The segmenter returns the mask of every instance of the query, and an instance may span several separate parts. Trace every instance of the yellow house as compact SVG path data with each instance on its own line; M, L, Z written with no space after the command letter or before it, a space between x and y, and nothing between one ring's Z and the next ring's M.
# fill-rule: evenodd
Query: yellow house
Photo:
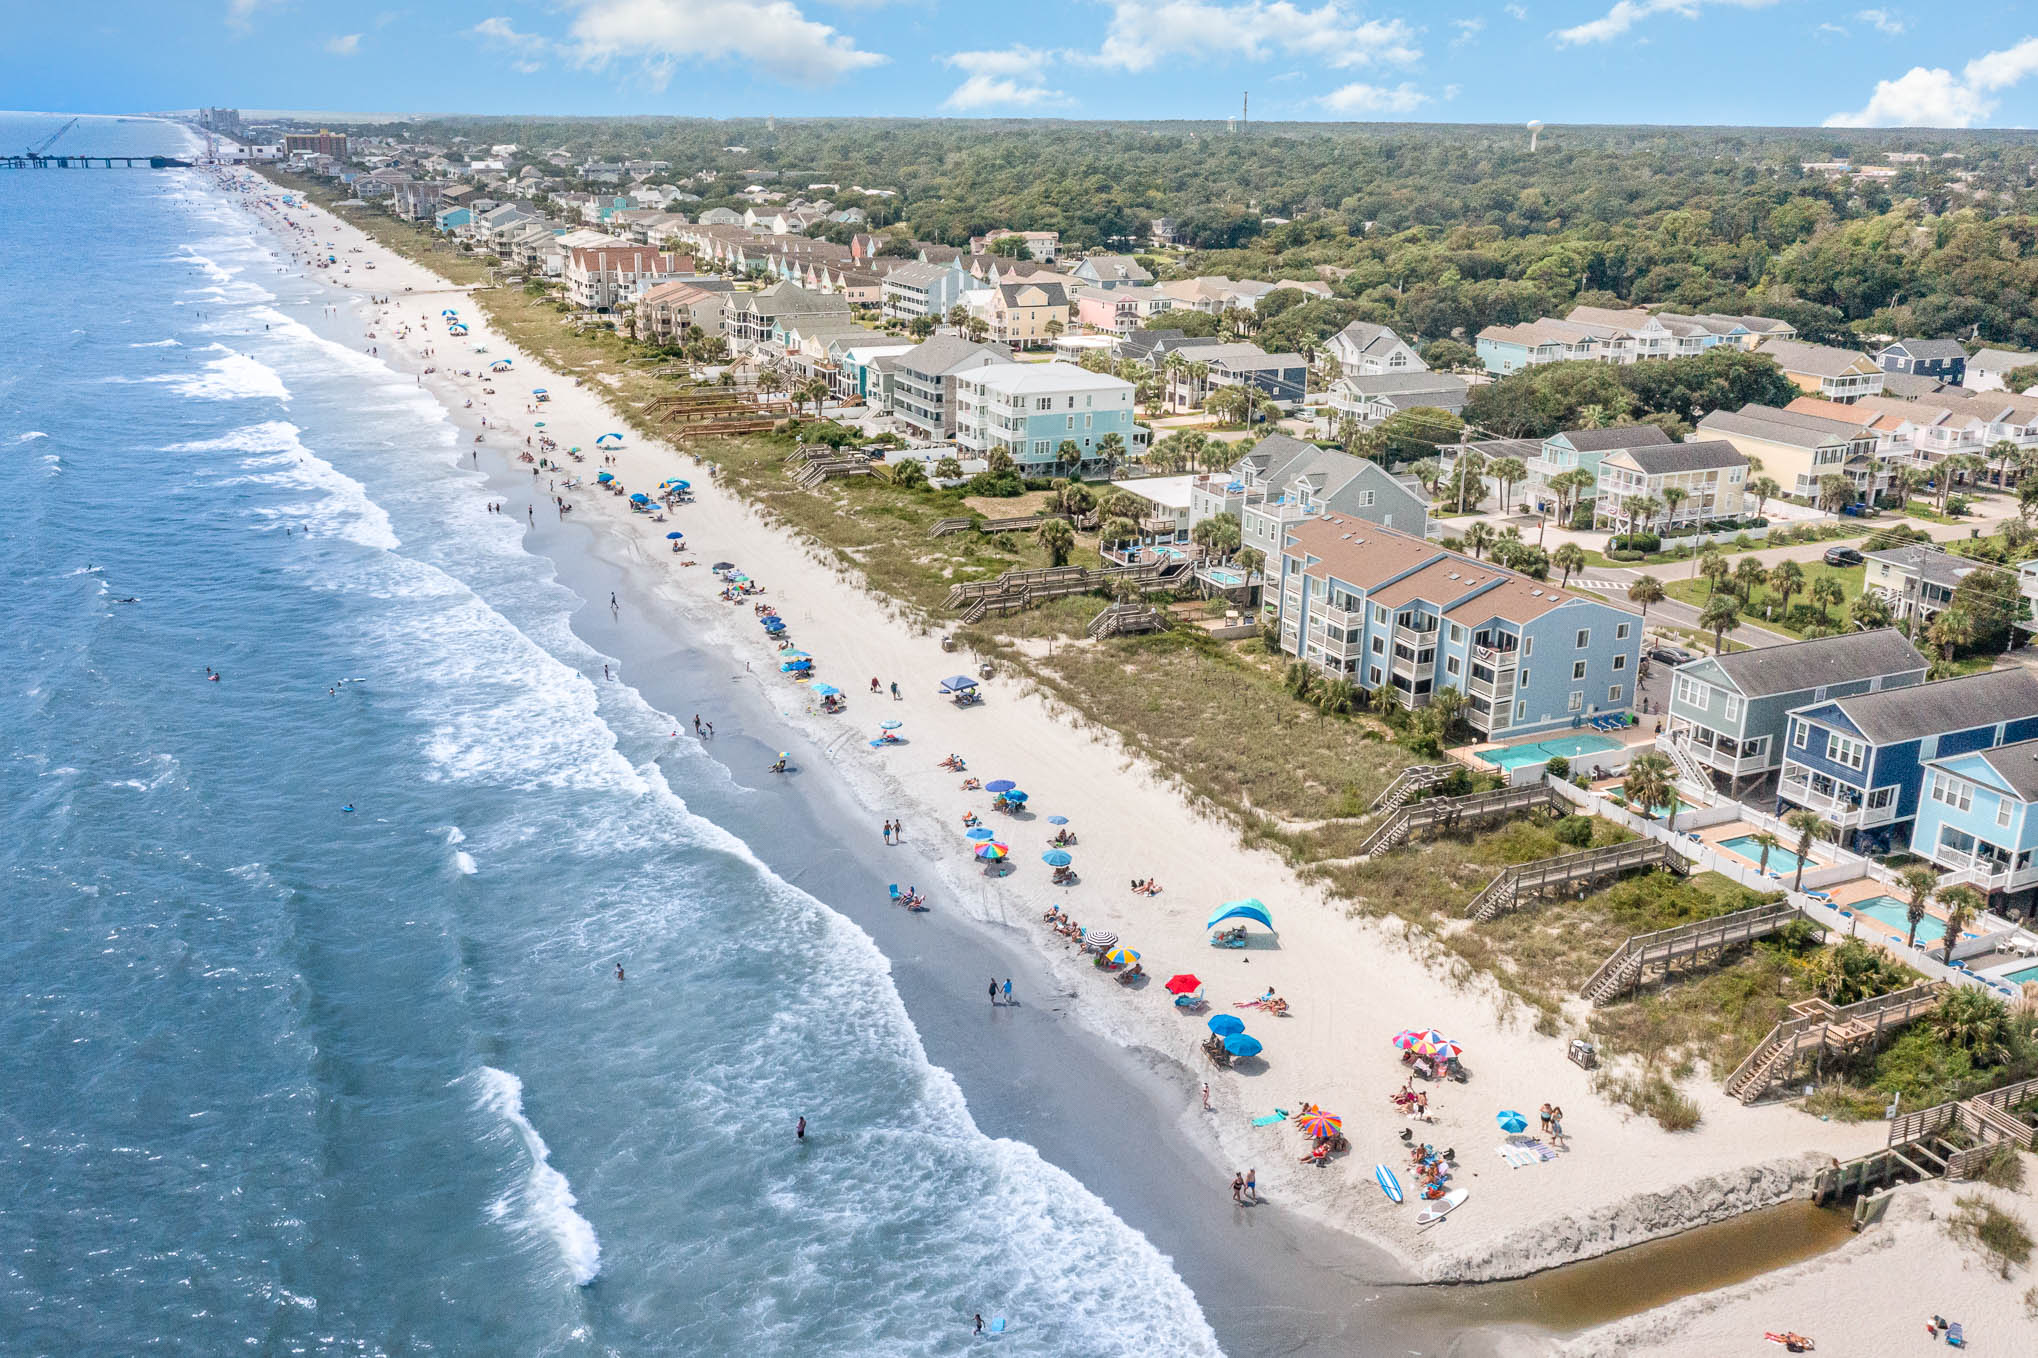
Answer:
M1762 340L1755 351L1773 359L1786 377L1808 394L1841 403L1850 403L1866 396L1881 394L1885 374L1879 365L1865 354L1823 345L1770 338Z
M1783 495L1806 504L1816 502L1823 477L1839 473L1852 481L1863 499L1870 499L1885 488L1886 475L1878 471L1875 456L1880 438L1873 429L1837 420L1749 403L1736 412L1716 411L1705 416L1697 425L1700 437L1727 441L1765 476L1777 482Z
M1069 326L1071 318L1070 299L1063 283L1033 282L1001 283L988 290L986 318L991 326L990 339L1017 349L1047 346Z

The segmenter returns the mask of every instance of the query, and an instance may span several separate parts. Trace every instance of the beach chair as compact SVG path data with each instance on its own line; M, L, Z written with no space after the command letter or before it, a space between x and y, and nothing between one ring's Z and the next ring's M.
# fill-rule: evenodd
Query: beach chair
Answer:
M902 898L901 890L897 884L890 884L888 888L889 896L890 900L894 903L898 903Z
M1945 1341L1949 1347L1958 1348L1965 1348L1964 1336L1961 1323L1957 1322L1950 1322L1947 1328L1945 1336Z

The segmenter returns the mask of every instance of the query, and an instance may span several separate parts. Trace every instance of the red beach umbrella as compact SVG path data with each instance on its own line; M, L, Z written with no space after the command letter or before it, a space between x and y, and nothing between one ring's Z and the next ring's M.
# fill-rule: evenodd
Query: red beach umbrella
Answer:
M1199 979L1192 974L1177 974L1167 981L1165 987L1170 992L1178 995L1191 993L1200 987L1201 983Z

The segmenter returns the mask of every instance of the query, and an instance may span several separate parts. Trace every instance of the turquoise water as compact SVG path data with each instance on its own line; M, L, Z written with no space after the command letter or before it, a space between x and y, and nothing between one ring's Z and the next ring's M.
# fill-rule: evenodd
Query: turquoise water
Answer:
M1235 586L1244 584L1246 578L1242 572L1225 568L1210 568L1207 573L1210 579L1217 584L1225 586Z
M1762 848L1753 835L1744 835L1720 842L1719 847L1747 859L1750 863L1759 867L1762 860ZM1768 857L1768 871L1789 879L1796 873L1800 860L1794 852L1780 846L1770 849ZM1802 861L1808 870L1822 866L1817 859L1807 858Z
M1617 784L1602 790L1607 794L1625 798L1624 785ZM1670 810L1667 805L1660 804L1646 808L1651 814L1660 815ZM1634 804L1630 800L1630 805Z
M1484 753L1479 758L1505 771L1526 765L1546 763L1550 758L1559 756L1573 760L1589 755L1621 748L1621 742L1596 732L1555 738L1526 745L1513 746Z
M1856 915L1866 916L1890 927L1902 935L1908 935L1909 926L1907 905L1901 899L1889 896L1880 896L1848 906ZM1920 922L1916 937L1917 942L1931 944L1943 941L1945 934L1945 921L1928 911Z
M1999 979L2013 984L2020 985L2027 982L2038 981L2038 965L2003 974Z
M971 1309L1025 1319L1001 1343L1022 1354L1214 1353L1213 1332L1169 1262L1080 1183L1021 1141L984 1136L949 1072L931 1064L873 938L815 894L840 883L812 873L793 886L749 847L822 834L790 799L773 813L626 681L571 626L585 604L525 542L525 516L484 512L493 492L434 399L362 351L367 302L297 275L243 204L199 171L0 171L0 497L0 731L0 872L8 903L0 1016L0 1351L29 1354L938 1354L955 1352ZM87 122L66 146L105 153L184 150L161 125ZM30 145L56 122L0 117L0 145Z

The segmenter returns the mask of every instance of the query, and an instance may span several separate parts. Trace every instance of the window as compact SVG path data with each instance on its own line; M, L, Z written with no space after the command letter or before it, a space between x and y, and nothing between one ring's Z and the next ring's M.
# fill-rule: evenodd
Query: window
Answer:
M1627 657L1625 653L1620 653L1613 656L1612 670L1615 672L1621 672L1625 670L1625 664Z
M1515 707L1514 721L1519 722L1525 720L1527 705L1526 700L1517 700Z
M1376 635L1371 640L1371 650L1373 654L1379 655L1384 654L1385 647L1383 638Z
M1790 743L1795 748L1803 749L1807 747L1808 739L1808 728L1802 723L1792 721Z
M1567 711L1574 713L1581 711L1584 704L1583 690L1573 690L1568 696Z
M1585 649L1589 646L1591 633L1589 629L1582 629L1577 632L1575 649Z
M1702 711L1708 710L1710 688L1684 675L1678 675L1675 685L1675 700Z
M1932 799L1959 811L1967 811L1971 806L1973 786L1965 781L1936 773L1931 776L1930 794Z
M1533 649L1534 637L1529 637L1524 639L1523 646L1523 654L1524 658L1529 657L1533 655Z
M1452 643L1461 643L1465 640L1466 632L1465 627L1452 623L1449 627L1449 638Z
M1872 789L1866 799L1866 807L1871 810L1882 810L1890 806L1894 800L1897 789L1893 786Z
M1461 673L1460 666L1460 660L1454 656L1446 658L1446 673L1452 676L1456 676Z
M1381 669L1377 666L1372 666L1369 670L1369 683L1377 686L1381 680Z
M2013 813L2011 800L1999 796L1995 820L1996 825L2000 827L2007 827L2011 824Z
M1725 721L1734 722L1739 720L1741 713L1742 700L1739 695L1729 694L1724 695L1722 716Z
M1615 633L1615 640L1625 640L1629 636L1630 624L1624 623L1616 624Z
M1584 680L1588 662L1580 660L1574 662L1573 669L1573 681Z
M1612 705L1617 705L1621 703L1623 698L1623 688L1619 685L1611 685L1608 690L1607 702Z
M1518 679L1518 686L1524 689L1530 686L1531 677L1531 673L1528 669L1523 669L1519 672Z
M1384 606L1375 605L1373 610L1374 614L1374 623L1382 625L1386 625L1388 618L1387 612Z
M1856 770L1862 770L1865 762L1865 743L1847 738L1836 733L1829 733L1826 754L1829 761Z

